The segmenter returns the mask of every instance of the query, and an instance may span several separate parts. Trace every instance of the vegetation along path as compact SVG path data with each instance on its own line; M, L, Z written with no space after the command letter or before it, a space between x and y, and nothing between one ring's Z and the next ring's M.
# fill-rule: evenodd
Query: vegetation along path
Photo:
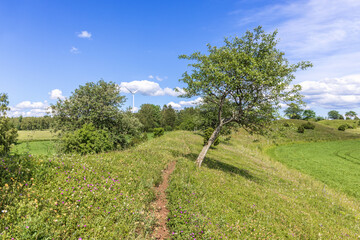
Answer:
M159 224L156 228L153 235L157 239L168 239L169 237L169 231L166 224L167 222L169 211L167 207L168 202L166 198L166 194L165 191L167 190L169 183L169 177L175 169L176 163L177 162L173 161L167 167L164 171L162 175L163 180L161 184L155 189L157 196L157 198L155 202L156 212L156 216L158 220L158 224Z

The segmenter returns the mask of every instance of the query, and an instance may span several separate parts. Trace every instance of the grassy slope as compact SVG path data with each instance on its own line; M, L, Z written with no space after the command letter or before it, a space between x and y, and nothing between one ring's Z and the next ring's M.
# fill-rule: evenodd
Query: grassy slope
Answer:
M154 199L153 186L160 182L161 172L169 161L176 160L178 156L186 147L181 139L186 139L186 133L179 132L171 135L149 141L137 147L126 151L84 156L67 155L49 159L44 159L36 157L4 158L0 163L0 177L1 181L0 190L0 209L7 212L0 212L0 232L5 238L26 239L44 238L65 239L91 238L100 239L119 239L149 238L155 223L154 217L149 210L150 204Z
M355 127L353 128L359 127L359 120L324 120L317 122L317 123L336 129L338 129L339 126L345 124L350 124L348 125Z
M288 165L289 167L297 169L318 179L330 186L357 198L360 200L360 140L352 140L348 141L339 141L327 142L309 143L286 145L270 149L269 154L275 159Z
M260 142L253 143L260 137L249 136L243 132L238 135L234 136L230 143L221 145L216 149L209 152L201 170L196 169L193 162L200 150L202 139L195 135L189 136L190 150L178 164L172 177L169 192L171 215L169 225L174 238L181 239L218 239L222 238L235 239L283 239L287 238L308 239L337 239L347 236L354 238L358 237L360 230L360 204L358 200L352 199L327 187L321 183L308 176L272 160L258 149L267 143L260 138ZM321 140L328 136L328 132L319 136ZM343 133L344 139L353 137ZM308 135L310 139L316 137Z
M7 175L7 184L13 186L14 195L3 185L0 191L7 198L1 202L0 208L7 209L8 213L0 213L0 231L17 238L28 239L38 236L60 238L84 239L88 236L99 239L149 238L154 222L154 216L149 213L150 202L155 198L150 186L160 181L161 171L169 161L177 160L176 169L171 177L168 192L170 215L169 225L173 238L182 239L218 239L227 237L229 239L282 239L286 238L317 239L337 239L348 236L355 239L360 233L360 202L327 188L321 183L266 156L261 149L268 144L266 140L241 132L235 135L229 143L219 145L217 149L210 150L201 170L197 169L193 162L201 149L202 138L195 134L184 132L172 132L158 139L153 139L131 150L84 157L70 156L54 159L50 162L34 158L27 160L31 166L26 168L34 170L31 174L19 176L13 175L14 181ZM91 193L88 184L93 184L99 189ZM23 179L29 186L16 190L20 183L24 185ZM74 196L66 191L74 187ZM354 138L350 134L343 133L345 138ZM30 177L34 178L35 185L31 185ZM0 173L9 174L1 167ZM286 139L274 138L278 142ZM12 162L6 158L7 166ZM321 140L329 135L323 134ZM114 187L111 192L108 187ZM4 231L4 227L11 228ZM114 184L111 179L117 180Z

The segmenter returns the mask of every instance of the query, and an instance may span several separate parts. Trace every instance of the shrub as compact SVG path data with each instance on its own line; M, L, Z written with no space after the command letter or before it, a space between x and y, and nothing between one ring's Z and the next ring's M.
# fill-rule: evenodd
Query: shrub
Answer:
M204 145L206 145L211 136L214 131L214 129L210 127L211 128L207 128L204 132ZM217 146L220 142L219 135L215 140L213 144L215 146Z
M304 133L305 131L305 129L303 125L302 125L298 127L297 132L300 133Z
M348 128L347 127L344 123L344 125L340 125L338 128L339 131L344 131Z
M170 126L169 125L165 126L165 131L172 131L174 129Z
M312 131L315 127L315 125L309 122L306 123L301 125L305 128L303 129L312 129Z
M347 128L349 129L353 129L354 127L353 126L348 124L347 122L346 124Z
M63 137L62 142L62 148L65 153L69 153L76 152L82 154L82 155L90 153L97 153L113 149L113 143L110 137L108 132L104 130L96 130L92 124L84 124L81 128L77 130L72 133L68 133Z
M154 139L155 137L159 137L163 135L164 135L164 129L162 128L155 128L153 129L153 133Z
M289 123L286 122L282 125L285 127L290 127Z

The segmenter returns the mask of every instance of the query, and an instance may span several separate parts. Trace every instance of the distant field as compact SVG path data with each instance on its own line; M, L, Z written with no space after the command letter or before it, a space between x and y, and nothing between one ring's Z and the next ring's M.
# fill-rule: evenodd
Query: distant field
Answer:
M27 141L31 141L48 140L52 140L57 138L56 135L49 130L41 130L43 131L37 130L33 130L29 131L25 130L20 130L22 131L18 131L18 141L20 142Z
M332 188L337 189L349 195L360 199L360 140L351 140L349 141L341 141L325 142L309 143L285 145L269 149L268 153L274 158L292 168L294 168L312 176L325 183Z
M46 140L42 140L44 141L34 141L22 142L18 144L13 146L11 150L12 153L19 153L17 154L28 153L34 155L51 155L56 153L55 149L55 145L54 141Z
M359 120L323 120L316 123L320 124L336 129L338 129L339 126L344 124L348 124L354 127L354 128L359 127L360 127L358 124L359 122Z

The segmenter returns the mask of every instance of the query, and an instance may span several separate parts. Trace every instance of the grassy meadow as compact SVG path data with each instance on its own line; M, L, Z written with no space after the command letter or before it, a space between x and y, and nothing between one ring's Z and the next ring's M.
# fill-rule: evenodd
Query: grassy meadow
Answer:
M176 169L170 177L170 184L167 193L170 211L168 225L172 239L339 239L343 238L356 239L360 233L360 200L352 195L329 184L324 184L322 180L268 156L264 151L275 143L284 143L291 138L293 142L306 140L325 144L332 133L335 140L349 140L355 145L357 135L339 131L320 125L314 129L304 133L304 140L293 131L300 122L290 120L291 125L269 139L240 131L232 135L232 139L210 150L200 170L193 163L202 147L203 138L196 133L177 131L168 133L160 138L152 139L129 150L84 156L68 155L48 158L36 157L3 158L0 165L3 182L0 191L5 198L0 199L0 208L4 210L0 214L0 232L5 239L48 239L150 239L156 223L152 205L155 198L153 187L161 182L161 172L170 161L177 161ZM348 156L346 151L339 154ZM350 157L357 156L355 151ZM278 123L280 129L283 123Z
M316 123L318 123L327 126L331 128L338 129L339 126L345 124L347 124L355 128L360 127L359 122L360 120L322 120Z
M19 131L18 132L18 141L20 142L33 141L52 140L56 140L57 138L56 134L54 133L49 130L21 130Z

